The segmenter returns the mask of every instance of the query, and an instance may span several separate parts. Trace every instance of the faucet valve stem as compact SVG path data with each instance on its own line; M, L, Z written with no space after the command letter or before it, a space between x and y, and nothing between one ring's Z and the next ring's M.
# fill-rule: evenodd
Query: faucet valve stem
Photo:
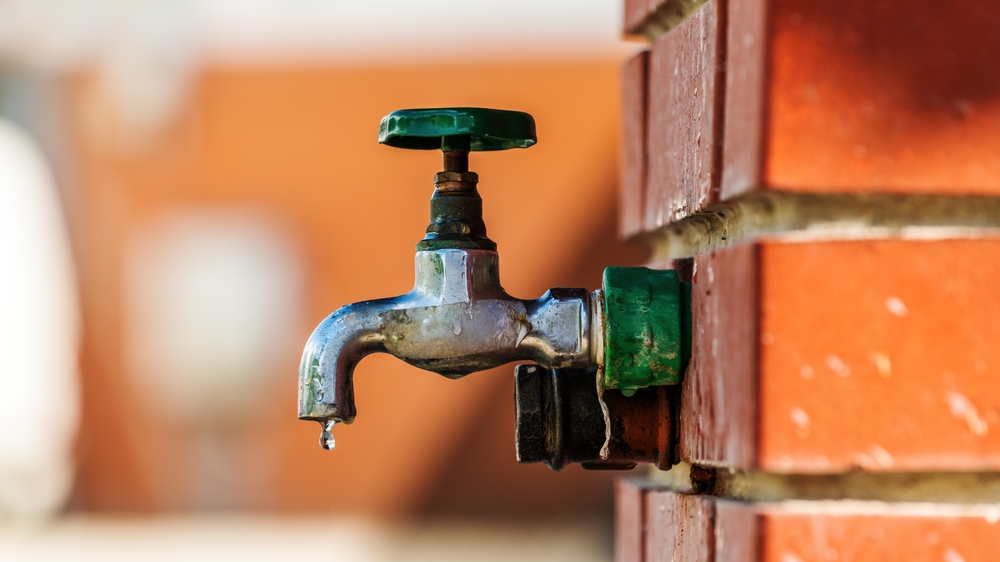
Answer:
M445 172L456 172L460 173L469 171L468 150L466 149L443 150L443 167Z

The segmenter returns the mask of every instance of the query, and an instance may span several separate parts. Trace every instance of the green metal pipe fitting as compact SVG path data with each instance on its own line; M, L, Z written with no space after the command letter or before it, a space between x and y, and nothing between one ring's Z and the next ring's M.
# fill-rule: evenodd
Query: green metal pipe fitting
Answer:
M606 388L618 388L624 396L632 396L638 389L652 386L679 384L691 352L691 284L680 282L677 270L655 270L642 267L610 267L605 269L603 280L603 293L604 383Z

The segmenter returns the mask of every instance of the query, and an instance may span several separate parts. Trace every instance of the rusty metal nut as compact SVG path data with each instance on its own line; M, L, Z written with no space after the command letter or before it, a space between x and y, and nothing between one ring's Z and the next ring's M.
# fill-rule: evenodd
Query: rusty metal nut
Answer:
M478 183L478 174L474 172L443 171L435 173L434 182L436 184L446 182L455 182Z

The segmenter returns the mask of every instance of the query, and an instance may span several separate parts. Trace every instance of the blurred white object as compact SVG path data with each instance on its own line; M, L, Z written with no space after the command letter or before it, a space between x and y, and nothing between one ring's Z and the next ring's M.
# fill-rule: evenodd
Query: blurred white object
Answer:
M618 60L638 47L621 40L621 0L421 0L362 1L333 0L0 0L0 64L60 74L81 69L97 71L85 88L84 129L97 146L114 153L129 155L155 150L157 138L183 113L201 67L306 63L354 65L500 61Z
M536 521L517 526L495 522L478 523L453 521L429 522L407 525L371 520L327 517L221 516L144 517L140 518L88 517L79 515L66 518L54 525L26 533L19 529L0 526L0 561L40 562L71 560L77 562L128 562L139 560L146 562L215 562L221 560L237 560L241 562L281 562L292 560L379 562L495 562L506 561L531 562L603 562L612 559L610 529L601 521L562 518L558 521Z
M73 478L72 448L77 428L79 402L78 377L79 306L68 233L53 178L41 152L27 135L0 119L0 513L22 518L50 515L62 508L69 494Z
M104 148L121 153L139 153L152 147L157 136L177 118L185 107L201 52L197 34L198 16L190 10L198 1L190 0L0 0L0 63L9 67L26 68L54 74L85 70L96 70L96 79L85 84L86 131Z
M366 64L377 62L396 64L418 61L495 61L571 59L599 59L618 60L622 54L636 48L621 40L622 0L381 0L364 2L341 0L191 0L191 12L196 15L204 52L213 59L259 62L263 60L317 59Z
M361 63L425 60L499 60L569 58L577 59L614 58L630 47L621 41L622 0L419 0L381 0L364 2L335 0L0 0L0 58L24 61L50 68L78 64L122 48L140 52L136 55L155 63L172 46L175 51L195 50L205 58L254 62L308 58Z
M276 221L265 213L243 209L174 210L143 224L130 242L127 255L125 332L130 372L143 395L144 407L161 416L162 421L189 427L246 425L274 403L269 397L276 374L291 373L287 364L295 364L301 327L303 265L295 245Z

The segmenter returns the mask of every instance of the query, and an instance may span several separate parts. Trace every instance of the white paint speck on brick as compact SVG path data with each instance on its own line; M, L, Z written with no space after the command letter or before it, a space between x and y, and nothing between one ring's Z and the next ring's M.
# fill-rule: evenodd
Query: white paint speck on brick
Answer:
M893 457L885 449L878 445L872 445L870 449L871 458L880 466L884 468L892 467L894 461Z
M890 357L884 353L878 352L874 354L874 360L876 368L880 376L884 378L889 378L892 373L892 366Z
M889 312L898 317L902 318L908 315L908 308L902 300L893 296L891 296L886 299L885 305Z
M943 554L943 558L944 562L966 562L963 556L955 550L951 548L946 548Z
M827 366L839 376L846 377L851 374L851 368L838 356L834 354L829 354L826 360Z
M983 436L987 434L989 430L988 424L981 418L977 409L969 400L966 396L953 392L948 392L947 399L951 413L956 417L965 421L969 431L978 436Z
M810 419L807 413L802 409L797 407L793 407L790 411L790 415L794 423L799 426L808 426L810 423Z

